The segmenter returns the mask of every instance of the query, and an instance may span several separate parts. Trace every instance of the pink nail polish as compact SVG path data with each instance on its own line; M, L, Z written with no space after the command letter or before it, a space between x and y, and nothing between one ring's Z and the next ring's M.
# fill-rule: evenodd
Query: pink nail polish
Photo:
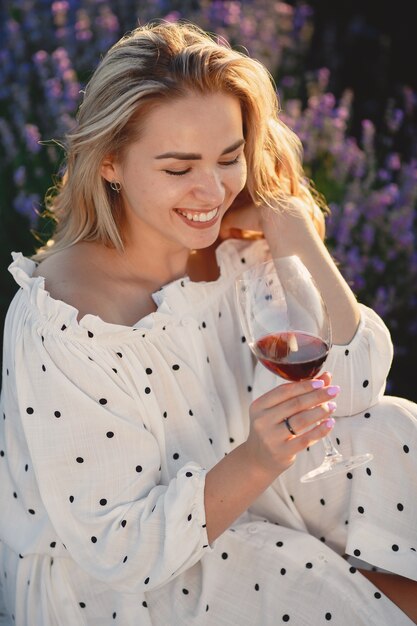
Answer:
M334 418L327 418L324 423L329 430L334 427L335 423L335 422Z
M311 384L314 389L318 389L323 387L324 385L324 381L322 380L313 380Z
M337 408L337 404L335 402L331 401L330 401L328 402L327 403L327 407L329 411L333 411Z
M332 386L328 387L327 392L328 395L332 396L336 396L340 391L340 387L336 385L334 386Z

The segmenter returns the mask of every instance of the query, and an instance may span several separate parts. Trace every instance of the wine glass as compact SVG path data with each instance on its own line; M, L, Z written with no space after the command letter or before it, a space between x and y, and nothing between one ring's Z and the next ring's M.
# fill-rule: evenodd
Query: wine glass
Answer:
M258 360L269 370L287 380L300 381L313 378L319 373L331 347L331 326L327 310L319 291L307 269L296 255L270 260L252 267L241 274L236 281L236 288L239 316L244 333L251 349ZM345 458L335 447L328 435L322 439L325 449L325 456L321 465L301 477L303 483L333 475L338 472L349 470L368 462L374 457L369 453Z

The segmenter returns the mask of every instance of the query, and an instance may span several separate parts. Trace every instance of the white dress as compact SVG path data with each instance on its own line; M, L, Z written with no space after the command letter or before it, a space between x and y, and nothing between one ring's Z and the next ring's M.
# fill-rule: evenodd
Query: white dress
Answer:
M340 555L349 554L373 565L417 580L417 406L405 400L381 398L392 353L388 332L378 316L363 306L359 330L349 346L334 347L326 365L343 389L338 401L338 415L354 414L338 418L334 432L343 453L372 451L376 457L369 465L331 479L301 484L299 474L319 464L324 452L320 443L299 455L296 461L231 528L209 546L206 532L203 494L206 471L247 437L249 405L252 399L278 382L276 377L255 364L236 317L233 278L246 266L267 258L267 244L227 241L217 249L222 276L213 283L193 283L186 278L172 282L154 295L158 310L131 327L109 324L89 314L78 323L76 309L48 296L42 278L31 278L35 263L17 254L10 270L21 287L11 305L6 321L0 442L0 578L10 622L19 626L148 626L274 626L288 622L294 626L314 626L330 622L339 626L407 626L412 622Z

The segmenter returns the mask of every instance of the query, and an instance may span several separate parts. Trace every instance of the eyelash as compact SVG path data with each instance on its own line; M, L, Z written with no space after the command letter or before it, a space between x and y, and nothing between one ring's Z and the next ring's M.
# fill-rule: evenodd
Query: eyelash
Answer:
M163 171L169 175L176 176L182 176L188 173L191 169L192 168L188 168L188 169L182 171L178 171L164 170ZM231 166L237 164L239 161L239 154L236 158L231 161L222 163L220 163L220 165L227 166Z

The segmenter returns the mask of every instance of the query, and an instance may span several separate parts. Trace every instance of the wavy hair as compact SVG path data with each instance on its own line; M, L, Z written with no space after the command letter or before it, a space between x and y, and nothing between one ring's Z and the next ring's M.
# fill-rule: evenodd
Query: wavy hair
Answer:
M300 140L279 118L279 104L273 79L261 63L231 48L227 42L218 40L191 23L150 23L132 31L113 45L101 61L88 83L78 112L76 129L66 136L66 170L61 180L46 199L46 208L57 222L53 239L33 257L38 260L80 241L98 241L123 251L121 221L123 208L120 195L113 191L101 175L101 165L106 156L113 154L122 159L125 148L140 138L149 110L161 103L193 93L201 94L221 92L236 96L241 106L248 173L245 190L256 204L264 203L275 206L290 196L299 196L311 206L315 203L302 171L302 150Z

